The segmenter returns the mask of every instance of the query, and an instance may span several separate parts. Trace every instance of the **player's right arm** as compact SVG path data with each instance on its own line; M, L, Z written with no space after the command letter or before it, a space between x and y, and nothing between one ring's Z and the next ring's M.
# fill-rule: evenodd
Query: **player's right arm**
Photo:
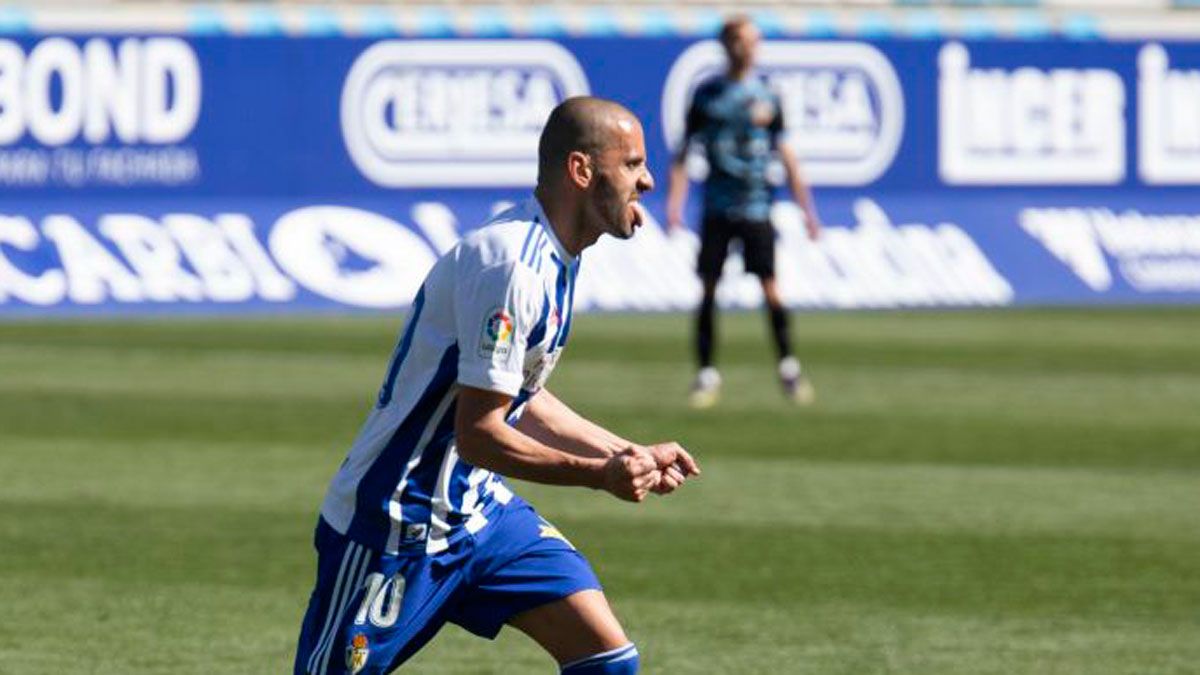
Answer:
M667 219L668 227L673 230L685 227L683 216L689 186L685 159L682 154L675 157L669 170L669 178L667 202Z
M684 209L687 199L689 184L686 162L692 140L702 126L702 110L693 97L686 117L684 133L680 145L672 159L668 175L667 214L668 227L673 230L685 227L684 218Z
M546 484L583 486L605 490L622 499L638 502L660 484L661 476L653 452L633 444L607 457L583 457L543 444L509 425L505 419L513 399L504 393L463 386L456 401L455 430L458 453L467 463L510 477Z
M576 412L544 387L530 398L516 428L541 442L553 445L575 455L607 458L630 446L632 442L585 418Z

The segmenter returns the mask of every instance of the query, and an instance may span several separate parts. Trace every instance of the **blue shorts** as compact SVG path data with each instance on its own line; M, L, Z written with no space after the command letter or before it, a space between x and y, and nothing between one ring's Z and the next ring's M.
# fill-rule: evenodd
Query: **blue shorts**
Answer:
M338 533L322 519L318 524L314 540L318 553L317 579L301 629L294 671L295 675L347 673L387 673L399 666L430 640L447 621L492 640L511 616L584 590L602 588L587 561L527 503L517 498L492 513L489 524L475 535L459 538L444 552L427 556L423 550L383 556Z

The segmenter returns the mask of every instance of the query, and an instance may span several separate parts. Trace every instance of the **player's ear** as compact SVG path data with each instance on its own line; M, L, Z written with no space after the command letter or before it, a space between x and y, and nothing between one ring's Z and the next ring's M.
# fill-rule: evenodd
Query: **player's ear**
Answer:
M593 167L591 158L587 153L579 151L573 151L568 155L567 162L567 173L570 180L580 189L587 189L590 185L593 175Z

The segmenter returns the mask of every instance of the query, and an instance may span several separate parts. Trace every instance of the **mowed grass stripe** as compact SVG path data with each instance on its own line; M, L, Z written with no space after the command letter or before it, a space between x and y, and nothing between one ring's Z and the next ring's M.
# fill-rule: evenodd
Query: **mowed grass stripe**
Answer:
M887 408L889 412L949 415L984 412L996 416L1084 418L1096 424L1174 421L1200 426L1200 417L1186 414L1200 395L1200 377L1184 373L1125 375L1107 373L987 372L939 367L886 366L874 367L821 365L809 367L822 386L822 412L838 413ZM0 393L15 395L32 393L190 396L235 400L268 395L284 399L364 400L387 360L333 357L260 356L241 353L181 359L162 354L133 356L89 349L83 354L68 350L14 350L0 346ZM589 402L653 404L663 409L682 408L689 375L675 363L639 368L633 373L621 368L618 362L590 359L576 364L555 383L558 390L579 395ZM769 360L756 366L732 366L723 368L728 395L714 414L782 407ZM1098 418L1096 410L1113 407L1112 414ZM1111 406L1113 399L1121 399L1123 406ZM57 366L69 362L74 369Z
M171 396L178 395L206 396L236 400L264 396L329 400L338 398L365 399L364 383L375 379L387 362L387 354L378 354L373 357L342 355L321 356L314 353L275 353L232 350L181 354L170 350L121 350L109 347L17 346L0 344L0 391L18 394L30 392L73 394L111 393ZM56 365L69 362L73 367L70 371Z
M640 523L704 522L719 530L751 526L773 526L783 530L833 528L989 535L1041 535L1125 537L1134 542L1143 538L1200 543L1200 473L1189 471L1031 468L827 463L801 461L720 459L705 463L705 474L679 494L635 509L599 495L589 498L569 495L553 488L518 483L518 492L540 506L548 517L585 521L591 518L630 519L631 528Z
M981 376L944 369L856 369L852 371L827 367L814 375L822 405L810 411L792 411L796 420L832 415L878 412L890 415L942 419L975 418L983 422L1064 423L1116 428L1178 426L1200 429L1200 416L1191 414L1200 395L1200 378L1183 375L1138 377L1025 375ZM169 405L172 400L238 406L247 401L300 406L358 404L364 415L373 401L372 369L323 367L306 370L303 363L282 370L277 378L272 365L233 362L214 368L198 366L167 367L165 362L146 369L83 369L70 373L7 376L0 385L0 397L8 399L0 418L16 418L22 401L111 399L113 404L139 413L153 410L130 404L140 399ZM621 408L635 403L667 413L684 411L687 381L674 368L622 377L619 369L586 363L555 386L555 390L584 401L581 407L602 405ZM787 409L769 367L725 369L725 399L709 416L731 420L764 410L776 416ZM121 384L110 384L105 378L116 378ZM781 425L792 422L781 416ZM57 407L46 407L52 415Z
M263 318L178 317L104 319L92 318L0 322L0 344L72 348L107 348L122 352L136 345L138 351L169 351L177 354L238 351L260 352L266 354L356 354L364 356L386 356L395 335L403 324L404 316L382 316L275 317Z
M1163 424L1191 424L1200 432L1200 416L1190 414L1200 395L1200 374L1141 374L1026 372L1001 371L989 372L941 367L851 367L820 364L809 367L821 404L814 413L831 414L879 411L895 414L947 417L980 416L997 419L1086 421L1096 425ZM683 409L690 378L680 376L678 366L639 367L634 375L625 373L615 362L603 363L591 361L576 366L555 388L596 403L629 404L631 394L638 403L665 409ZM709 414L726 416L768 408L776 411L787 407L781 399L772 363L765 361L757 366L722 367L724 396L718 408Z
M994 419L983 412L970 416L941 414L936 410L903 414L880 409L857 413L798 411L780 402L755 410L707 414L688 411L679 404L637 410L608 400L596 404L565 393L583 411L630 437L645 439L677 438L705 457L726 455L827 460L1005 465L1174 467L1192 469L1200 467L1193 417L1152 424L1113 415L1117 423L1084 419ZM244 442L311 444L324 448L347 449L371 404L369 395L357 400L250 396L233 398L189 395L164 396L121 393L68 395L37 391L0 393L0 428L8 438L164 442L187 440L198 443L214 440Z
M22 453L0 453L0 494L5 500L30 504L83 500L103 503L145 507L230 506L276 511L282 514L315 513L321 493L344 456L345 448L335 445L270 443L77 439L28 440L0 435L0 444L22 449Z
M888 607L936 607L965 613L1066 614L1193 621L1200 602L1200 541L1140 539L1108 536L1020 535L879 528L805 527L677 521L668 523L596 517L579 520L557 516L554 522L586 554L616 598L667 599L699 594L706 599L784 606L848 600ZM177 585L211 584L226 587L289 586L298 590L311 575L311 561L298 554L311 531L311 519L280 517L279 513L232 508L141 508L83 502L27 505L0 503L12 521L1 530L9 551L0 556L0 573L17 589L37 588L56 579L100 579L135 593L150 586L162 593ZM696 578L720 582L697 585Z
M1010 467L861 463L719 457L704 463L706 474L678 495L636 507L593 493L515 482L514 487L550 517L583 520L591 518L628 519L632 528L643 522L702 521L717 526L772 525L784 528L830 527L986 534L1046 534L1115 536L1200 542L1200 470ZM286 519L310 514L342 454L340 448L234 443L208 444L177 442L131 444L108 441L20 441L25 453L0 455L0 494L9 505L23 508L79 502L149 508L237 508L273 512ZM753 498L726 500L748 484L753 486ZM189 476L204 476L204 481L182 480Z
M7 631L0 620L0 671L6 675L62 674L123 675L130 673L161 675L210 675L214 673L289 673L296 642L296 626L301 620L295 596L308 591L267 582L256 586L203 583L161 584L151 575L139 585L100 577L76 578L61 576L37 581L38 587L0 585L0 598L6 614L20 618L22 631Z
M1076 467L1084 466L1197 469L1200 465L1194 425L1190 420L1173 420L1171 424L1107 426L1101 422L1057 420L1015 422L983 416L940 416L935 409L922 414L892 414L884 410L855 413L829 414L819 409L800 413L787 404L779 403L761 409L730 414L667 409L650 414L630 414L627 408L614 404L585 406L585 412L621 430L627 436L644 439L675 438L705 457L725 455L765 458L859 462L863 461L981 465Z
M792 320L802 355L819 362L870 365L928 365L959 368L1009 368L1128 372L1199 372L1194 336L1200 329L1200 314L1191 308L1148 308L1009 310L962 310L953 312L797 313ZM174 355L235 352L274 354L315 354L325 358L337 355L386 358L404 317L360 317L288 318L220 320L199 318L0 322L0 345L42 348L112 348L120 351L135 343L141 351L163 351ZM690 316L677 314L655 315L588 314L579 317L571 351L586 350L594 360L609 357L624 363L681 362L690 354ZM719 324L720 354L728 364L762 361L767 343L765 320L756 312L724 313Z
M697 675L708 673L792 673L804 675L880 675L896 673L970 673L976 675L1008 675L1015 673L1087 675L1102 673L1129 675L1190 675L1200 654L1200 645L1189 641L1195 626L1145 617L1134 619L1090 617L1085 621L1071 616L1008 616L997 614L975 617L937 610L889 609L849 602L814 603L786 608L734 601L716 602L691 595L668 602L632 599L616 604L616 609L636 631L658 637L643 641L648 672ZM433 646L436 651L468 646L454 637ZM679 617L688 617L689 640L671 639L680 631ZM769 626L771 641L767 649L762 639L763 626Z
M1196 342L1188 337L1200 330L1200 314L1193 309L1155 308L1151 309L958 311L933 314L926 312L887 312L847 314L796 313L792 322L800 357L815 364L927 366L972 370L1138 373L1200 373ZM691 317L669 314L636 319L637 331L627 331L627 316L585 315L578 322L588 328L574 337L574 345L586 344L591 358L604 358L625 363L677 362L682 354L691 355ZM767 364L771 360L766 320L757 312L724 313L718 323L718 360L725 365Z
M369 407L374 394L363 395L358 401L339 399L330 401L301 397L259 395L230 396L184 393L174 395L129 393L116 391L66 394L53 392L30 391L25 393L0 392L0 427L6 435L14 437L116 440L188 440L196 442L247 441L329 444L338 441L348 444Z

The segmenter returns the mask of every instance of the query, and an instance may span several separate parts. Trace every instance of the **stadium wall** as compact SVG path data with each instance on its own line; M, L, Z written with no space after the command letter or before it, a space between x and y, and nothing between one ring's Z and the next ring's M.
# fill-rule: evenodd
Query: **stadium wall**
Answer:
M377 310L407 307L432 260L494 211L527 195L534 179L536 138L547 113L562 97L589 92L623 101L643 119L657 190L646 201L649 223L632 243L604 241L586 255L576 303L589 310L659 310L691 308L700 291L692 273L697 238L691 232L670 236L660 224L668 159L678 142L686 101L697 83L721 70L720 50L710 39L668 34L397 36L59 33L19 30L0 37L0 315ZM1077 40L1057 33L1000 39L975 36L795 36L774 28L763 47L762 72L783 96L789 136L815 189L828 232L818 244L805 240L799 210L783 200L775 208L781 240L780 288L789 304L806 308L950 307L1043 304L1195 303L1200 296L1200 43L1178 40ZM720 294L726 305L754 305L759 292L734 256ZM698 178L706 168L694 157L689 167Z

